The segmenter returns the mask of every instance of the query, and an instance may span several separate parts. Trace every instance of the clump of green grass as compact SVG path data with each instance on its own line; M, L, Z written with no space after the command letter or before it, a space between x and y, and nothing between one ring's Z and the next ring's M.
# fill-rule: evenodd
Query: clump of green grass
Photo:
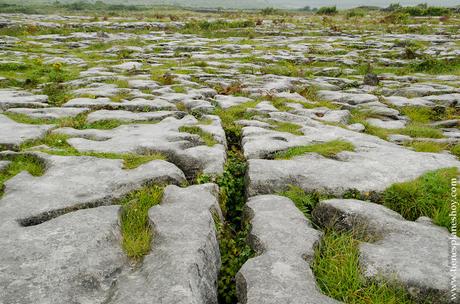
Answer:
M199 135L203 141L204 141L207 146L213 146L218 143L217 142L211 134L202 130L200 127L196 126L183 126L179 128L180 133L181 132L185 132L187 133Z
M132 98L132 95L129 90L123 89L122 89L115 95L109 98L114 102L121 102L124 100L126 100Z
M372 282L365 279L360 273L359 258L359 242L353 232L339 233L332 230L326 230L322 240L315 252L314 259L311 266L316 278L317 283L324 294L345 303L364 304L373 303L378 304L395 303L408 304L413 302L407 292L395 284L388 282Z
M290 185L288 190L280 193L280 195L284 196L292 200L296 206L307 218L312 219L311 214L312 211L320 201L327 199L332 197L324 193L316 192L306 192L300 188L296 186Z
M452 146L450 150L452 154L458 157L460 157L460 144L457 144L453 146L453 148Z
M3 195L4 183L11 178L23 171L27 171L34 176L42 176L45 170L45 167L43 163L37 156L24 154L22 155L16 155L10 158L11 162L4 170L0 171L0 197Z
M84 124L83 126L79 126L81 130L82 129L102 129L104 130L113 129L122 125L123 123L122 121L114 119L108 119L106 120L102 120L88 124Z
M422 123L426 123L430 122L434 114L432 109L425 107L407 106L401 108L401 113L407 116L413 122Z
M114 153L92 152L80 152L67 143L69 136L64 134L50 133L41 139L29 141L20 146L21 150L26 150L41 145L46 145L51 148L57 149L59 150L44 150L42 151L53 155L68 156L88 156L111 159L122 159L124 163L123 169L134 169L145 163L155 160L166 160L166 158L163 154L154 152L145 154L125 153Z
M330 158L336 158L338 153L345 151L354 151L355 149L354 145L348 142L340 140L334 140L328 142L297 147L292 147L285 151L276 152L274 158L277 159L291 159L294 157L308 153L317 153L325 157Z
M271 125L274 127L273 129L280 132L287 132L296 135L300 136L304 135L302 131L300 130L301 128L302 127L298 125L293 123L284 122L274 121L270 121Z
M153 236L148 219L148 210L152 207L160 203L163 195L163 188L159 186L146 186L129 194L119 203L122 205L121 220L121 230L123 238L122 243L124 250L129 257L135 260L139 260L150 251L151 244Z
M412 181L394 184L385 190L382 195L383 205L399 213L405 218L409 220L415 220L421 216L426 216L432 218L434 223L449 229L451 228L449 215L450 211L451 193L451 180L458 177L458 168L449 168L435 171L429 172ZM460 213L457 218L460 220ZM456 233L459 235L460 231Z
M407 126L403 129L398 130L397 133L410 136L415 138L419 137L426 138L442 138L443 134L441 130L431 127L426 126L419 124L415 124L415 123Z
M447 144L431 142L420 142L416 141L411 143L408 146L413 148L416 152L423 152L438 153L446 149L448 146Z

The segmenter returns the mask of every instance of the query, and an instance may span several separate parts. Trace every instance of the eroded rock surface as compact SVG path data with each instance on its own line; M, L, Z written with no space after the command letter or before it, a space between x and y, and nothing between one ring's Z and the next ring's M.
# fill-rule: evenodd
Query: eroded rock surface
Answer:
M150 225L154 231L154 239L152 252L145 257L141 268L121 278L117 289L110 303L181 303L186 304L217 303L217 277L221 263L213 216L222 219L218 199L218 187L214 184L207 184L181 188L174 186L168 186L165 190L161 204L150 209L149 214Z
M297 208L292 201L287 198L274 195L262 195L251 198L247 203L245 209L245 214L252 227L249 237L249 242L252 248L257 252L258 256L250 259L245 263L237 275L237 286L239 302L243 304L266 304L303 303L307 304L320 303L340 303L322 294L318 288L309 264L314 254L314 249L321 237L322 233L312 228L311 224Z
M378 239L374 242L362 242L359 247L360 253L360 265L366 278L374 280L385 279L402 283L413 297L421 301L428 299L434 303L456 303L450 299L450 280L451 270L449 264L449 259L452 241L456 241L457 251L460 246L459 238L451 236L447 229L439 227L422 218L414 222L403 219L401 215L381 205L363 201L353 200L334 199L321 202L313 213L315 220L324 227L333 227L347 230L360 229L371 238ZM460 280L460 271L453 275Z

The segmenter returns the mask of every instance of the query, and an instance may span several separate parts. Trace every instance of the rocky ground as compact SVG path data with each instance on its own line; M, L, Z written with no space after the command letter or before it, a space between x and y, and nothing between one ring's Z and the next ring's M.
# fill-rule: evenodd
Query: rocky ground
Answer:
M365 16L255 15L181 13L148 18L2 14L0 22L0 304L27 303L243 303L460 303L458 290L452 290L452 280L460 281L460 270L452 270L452 254L458 241L451 214L451 181L458 176L460 149L460 19L416 18L400 21L398 16L377 13Z

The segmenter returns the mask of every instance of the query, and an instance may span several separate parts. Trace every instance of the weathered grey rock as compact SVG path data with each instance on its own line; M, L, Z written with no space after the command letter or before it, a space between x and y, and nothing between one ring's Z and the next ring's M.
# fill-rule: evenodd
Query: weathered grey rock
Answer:
M249 162L249 166L246 181L249 195L274 193L284 190L290 184L298 186L307 191L321 190L339 195L350 189L357 189L362 192L371 191L381 191L394 183L413 179L428 171L448 167L460 167L460 162L450 155L442 154L415 152L405 148L369 135L355 132L338 127L325 125L312 121L303 124L302 132L306 135L301 136L254 127L243 127L243 145L244 153ZM326 158L314 153L308 153L289 160L270 160L258 158L270 158L277 151L282 151L292 147L308 145L314 143L327 142L334 140L341 140L350 142L356 147L354 152L345 151L338 154L336 159Z
M26 115L33 118L42 119L58 119L68 117L75 117L80 114L87 112L91 109L87 108L69 108L52 107L48 108L33 109L27 108L14 108L7 110L7 112L16 113Z
M359 123L356 123L349 125L347 128L350 130L357 132L363 132L365 130L365 126L363 124Z
M217 304L217 279L221 263L213 216L222 217L218 200L218 188L214 183L181 188L174 186L169 186L165 189L162 203L150 209L149 214L150 225L154 231L154 237L151 253L145 256L141 268L120 278L118 286L110 303L156 303L171 304L175 303L188 304Z
M214 97L215 101L219 104L219 106L225 109L234 106L248 102L253 101L252 99L245 97L239 97L228 95L217 95L215 96Z
M131 170L122 170L122 160L102 159L91 157L71 157L36 154L45 164L46 170L43 176L35 177L24 171L6 182L4 195L0 201L0 244L2 251L0 258L0 303L105 303L110 298L117 276L128 263L120 245L120 232L118 215L119 207L114 206L104 207L100 206L115 204L123 196L147 183L182 183L185 179L183 174L175 165L162 161L153 161Z
M383 98L386 102L399 107L408 106L422 106L433 107L435 104L432 102L422 98L409 98L401 96L390 96L386 97Z
M120 271L127 266L127 260L120 246L121 237L118 222L119 206L108 206L72 212L34 227L16 227L10 230L3 227L0 231L0 244L2 248L2 253L0 257L0 303L5 304L19 303L24 304L97 303L103 303L109 298L111 289L115 282ZM33 202L32 196L29 202Z
M425 219L415 222L405 220L397 213L380 205L364 201L334 199L321 202L314 211L313 215L317 222L325 227L329 226L348 230L361 228L366 235L378 240L372 243L364 242L360 244L360 265L366 278L377 280L384 279L391 281L395 280L403 284L412 296L422 302L426 300L438 303L458 303L450 300L450 276L454 275L457 281L460 279L460 271L452 273L449 268L450 244L456 244L457 252L460 247L459 237L451 236L446 229L434 225ZM460 292L456 290L458 299Z
M165 111L149 112L133 112L121 110L99 110L89 114L87 118L87 122L90 123L107 120L117 120L125 122L146 121L154 122L163 120L164 118L173 116L178 118L181 116L183 117L184 115L180 115L180 112Z
M284 197L272 195L252 197L245 206L245 216L250 221L252 229L248 239L252 248L257 252L258 256L250 259L243 265L236 277L239 303L244 304L275 304L294 303L305 304L334 303L338 302L322 294L318 288L313 274L309 266L314 254L314 248L320 240L321 232L314 229L302 213L297 209L292 201Z
M446 128L456 127L460 125L460 120L458 119L450 119L452 120L447 120L430 123L430 126L437 127L448 127Z
M147 111L168 110L176 110L175 105L161 99L149 100L141 98L137 98L132 100L124 100L120 102L115 102L107 98L77 98L70 100L62 106L65 107L80 107L89 108L94 110L105 109L113 110L122 109L130 111L142 111L149 110Z
M0 160L0 171L2 171L8 167L11 162L10 161Z
M129 87L132 88L141 90L144 89L155 89L159 87L159 84L156 82L152 80L140 79L132 79L128 81Z
M9 108L22 107L42 108L48 106L47 101L48 103L48 96L44 95L34 95L25 91L19 91L8 89L2 89L0 92L0 110L5 110Z
M50 130L55 126L51 125L33 125L18 123L12 120L4 115L0 114L0 149L18 150L20 145L26 141L31 140L38 139L42 137Z
M138 62L126 62L121 64L111 67L117 70L126 71L140 70L142 68L143 64Z
M317 93L320 98L335 102L344 103L351 105L356 105L373 102L378 102L378 98L374 95L370 94L359 94L343 92L331 91L321 90Z
M379 127L377 128L392 129L400 129L405 127L406 123L406 121L400 120L384 120L376 118L369 118L365 120L372 126Z
M213 121L211 125L199 125L197 120L193 116L189 115L181 119L177 119L173 117L169 117L155 124L139 124L123 125L111 130L98 130L94 129L82 130L78 130L71 128L63 128L53 131L58 133L67 134L73 137L68 140L68 143L78 150L83 152L134 153L160 152L164 154L190 177L199 172L214 174L219 174L223 172L223 168L225 161L225 137L219 121ZM179 132L179 128L183 126L192 126L196 125L205 130L210 132L218 143L211 147L205 146L200 136L183 132Z
M167 183L180 183L184 181L184 175L175 165L161 160L156 160L142 165L135 169L127 170L122 169L124 161L117 159L104 159L92 157L60 156L54 156L42 153L38 153L39 158L45 162L46 171L44 175L39 177L32 176L26 172L22 172L6 182L5 194L1 200L0 218L5 225L11 220L18 220L24 225L38 223L75 209L111 204L128 192L140 187L148 182Z

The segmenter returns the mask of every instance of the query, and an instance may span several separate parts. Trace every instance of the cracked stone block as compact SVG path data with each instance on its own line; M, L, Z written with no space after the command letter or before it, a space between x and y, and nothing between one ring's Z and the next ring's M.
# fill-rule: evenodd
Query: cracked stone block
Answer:
M89 108L93 110L105 109L110 110L116 110L121 109L129 111L143 111L172 110L176 110L176 106L173 104L161 99L149 100L142 98L136 98L132 100L125 100L118 102L114 102L109 98L101 97L99 98L77 98L70 100L62 106L65 107L80 107Z
M454 156L447 154L426 153L416 152L383 140L377 137L348 130L339 127L324 125L310 120L305 122L298 122L302 126L303 137L284 132L279 132L257 127L244 127L243 132L243 149L249 164L246 181L249 195L266 194L274 193L285 190L288 185L296 185L306 191L324 191L339 195L350 189L356 189L362 192L375 191L382 191L393 183L406 181L414 179L428 171L449 167L460 167L460 163ZM355 146L355 152L347 151L339 153L335 159L327 158L315 153L308 153L286 160L260 159L270 158L278 151L283 151L293 147L327 142L333 140L340 140L349 142Z
M19 146L26 141L31 140L38 139L42 137L50 130L55 126L51 125L34 125L19 123L16 122L4 115L0 114L0 149L19 150Z
M185 179L183 173L174 165L165 161L159 160L152 161L130 170L123 169L123 161L119 159L105 159L93 157L65 156L56 156L43 153L34 153L45 163L46 171L42 176L35 177L24 171L5 182L5 192L3 197L0 201L0 218L2 223L0 228L14 220L26 226L42 222L71 210L112 204L130 191L134 190L148 183L182 183Z
M41 119L59 119L69 117L76 117L77 115L85 113L91 110L88 108L69 108L52 107L48 108L33 109L27 108L15 108L7 110L7 112L21 114L26 115L32 118Z
M124 122L147 121L151 122L160 121L168 117L172 117L181 118L186 115L182 112L167 111L147 112L135 112L120 110L99 110L89 114L87 118L87 123L92 123L107 120L118 120Z
M55 132L69 135L68 143L81 152L132 153L159 152L163 153L189 176L202 172L212 174L220 174L223 170L226 156L225 149L225 135L219 121L213 121L211 125L198 125L198 121L193 116L189 115L181 119L169 117L156 124L139 124L123 125L111 130L97 130L93 129L79 130L68 128L57 129ZM211 133L219 143L211 147L206 146L199 135L191 134L184 132L179 132L179 127L196 125L204 130Z
M44 162L46 170L43 176L34 177L24 171L6 182L4 195L0 200L0 245L2 253L0 257L0 304L22 303L56 304L63 303L105 303L110 297L118 275L128 264L127 258L121 248L118 206L102 206L115 204L123 196L147 183L182 183L185 179L183 173L172 164L162 161L153 161L131 170L122 170L122 160L102 159L91 157L78 157L54 156L36 153Z
M221 262L213 215L221 218L221 213L218 201L218 187L214 184L207 184L181 188L174 186L168 186L165 190L161 204L153 207L149 211L150 224L155 233L151 253L145 256L141 267L121 278L110 304L125 303L200 304L217 304L217 280Z
M248 239L252 248L257 252L258 256L250 259L243 265L236 277L238 299L240 304L286 304L290 303L307 304L330 304L338 302L322 294L316 284L315 278L309 265L314 255L314 250L322 235L318 230L313 229L310 223L297 208L292 201L284 197L273 195L262 195L250 198L245 207L245 217L250 221L251 231Z
M373 242L361 242L359 247L360 253L360 258L359 262L364 276L369 279L376 280L384 279L402 284L415 299L421 303L427 299L433 303L459 303L450 300L450 285L451 275L460 281L460 270L452 273L449 266L450 260L451 244L455 243L457 253L460 248L460 239L450 234L445 228L434 225L428 218L421 218L414 222L406 220L399 214L381 205L357 200L332 199L321 202L313 212L314 219L322 226L348 230L363 229L364 233L377 240ZM460 295L457 289L457 300Z
M25 91L19 91L8 89L2 89L0 92L0 110L5 110L9 108L21 107L25 107L38 108L48 107L48 96L44 95L34 95Z
M338 91L331 91L321 90L318 92L318 96L323 99L328 100L333 102L346 103L350 105L357 105L374 102L378 102L378 97L374 95L370 94L362 94L350 93Z
M121 239L118 218L119 206L105 206L72 212L33 227L22 227L0 228L0 304L49 304L72 303L105 303L120 271L127 266L127 259L120 246Z

